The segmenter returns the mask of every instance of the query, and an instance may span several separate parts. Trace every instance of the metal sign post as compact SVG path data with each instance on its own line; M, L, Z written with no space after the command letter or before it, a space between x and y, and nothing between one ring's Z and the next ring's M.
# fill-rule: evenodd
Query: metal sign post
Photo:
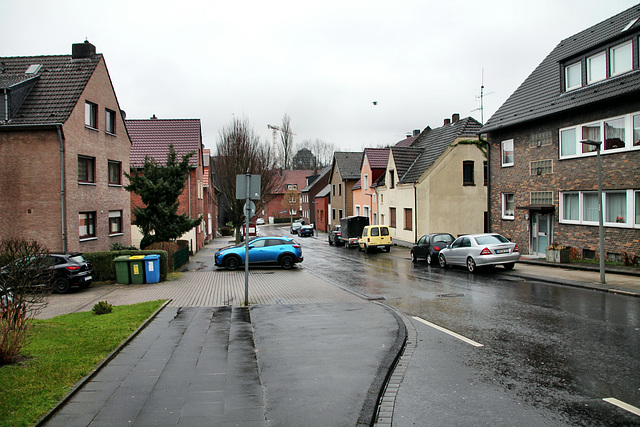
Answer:
M261 175L252 175L248 172L243 175L236 175L236 199L245 199L244 211L245 219L244 237L245 239L245 296L244 305L248 307L248 288L249 254L249 229L250 219L253 215L255 211L255 205L251 200L259 200L261 196Z

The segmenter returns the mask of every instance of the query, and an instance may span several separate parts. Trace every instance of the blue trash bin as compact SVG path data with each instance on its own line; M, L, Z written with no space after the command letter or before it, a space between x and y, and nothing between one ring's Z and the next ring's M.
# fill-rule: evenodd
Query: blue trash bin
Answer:
M154 255L147 255L143 257L144 264L146 283L158 283L160 280L160 255L152 254Z

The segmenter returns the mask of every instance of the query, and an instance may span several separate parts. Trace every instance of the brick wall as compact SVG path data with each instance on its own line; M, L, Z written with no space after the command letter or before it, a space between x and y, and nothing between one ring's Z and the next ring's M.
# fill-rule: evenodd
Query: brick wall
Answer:
M502 234L518 243L522 253L529 253L530 219L524 217L531 213L526 209L516 209L514 220L501 219L502 193L515 193L515 208L531 205L530 192L535 191L553 191L554 217L553 232L554 242L578 248L574 253L582 253L583 249L598 250L598 226L560 224L559 219L559 195L561 191L578 190L582 191L597 190L596 156L559 160L559 129L578 124L583 124L633 112L640 111L640 99L629 99L600 105L598 110L588 109L577 110L570 114L561 115L542 121L534 121L521 126L504 129L490 133L488 137L490 144L491 186L490 203L491 216L490 221L491 231ZM619 189L640 189L640 150L601 155L603 182L603 191ZM615 254L624 252L640 254L640 228L605 227L605 252ZM515 159L513 167L501 167L501 142L513 138ZM553 169L552 174L530 175L530 161L552 159ZM532 135L541 133L550 130L551 144L530 147Z

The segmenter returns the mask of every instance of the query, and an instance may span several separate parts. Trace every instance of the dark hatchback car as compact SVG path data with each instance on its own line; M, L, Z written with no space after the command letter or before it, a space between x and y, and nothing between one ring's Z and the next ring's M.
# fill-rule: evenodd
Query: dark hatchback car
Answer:
M429 265L438 265L438 254L443 248L447 247L455 240L454 236L448 233L432 233L421 237L415 244L411 250L411 258L412 262L416 262L421 258L425 258Z
M304 225L298 230L298 234L301 238L302 237L314 236L314 230L313 225Z
M328 241L329 245L334 245L338 246L340 245L344 245L344 242L342 240L341 225L334 225L329 233L328 237Z
M82 253L73 253L59 254L54 253L46 255L47 263L53 271L52 283L54 292L62 294L67 293L74 287L87 288L93 282L93 268L91 263L83 257ZM28 268L29 259L23 258L3 267L2 268L2 274L10 281L13 264L22 264L19 268Z

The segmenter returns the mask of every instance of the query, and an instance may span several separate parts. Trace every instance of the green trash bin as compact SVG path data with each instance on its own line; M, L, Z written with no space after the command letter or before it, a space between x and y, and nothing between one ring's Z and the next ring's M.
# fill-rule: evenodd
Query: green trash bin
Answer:
M131 282L133 284L145 284L144 271L144 255L139 255L135 256L129 256L129 267Z
M129 256L119 256L114 259L115 268L117 277L117 282L121 284L130 284L131 282L129 270Z

